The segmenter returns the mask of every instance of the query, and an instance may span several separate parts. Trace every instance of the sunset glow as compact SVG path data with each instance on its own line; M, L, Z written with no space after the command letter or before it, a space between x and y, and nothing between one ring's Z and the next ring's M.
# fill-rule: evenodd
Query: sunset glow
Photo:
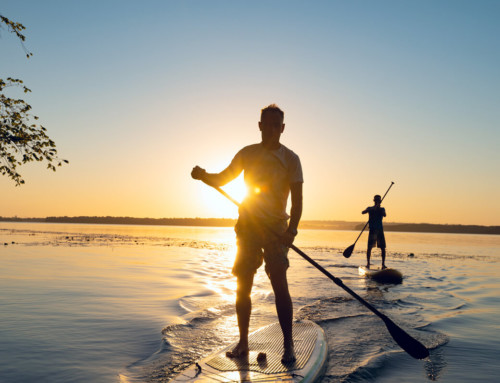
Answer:
M1 30L2 63L0 78L21 78L33 92L25 96L58 148L59 155L71 163L54 173L35 162L19 169L27 183L17 188L7 177L0 177L0 215L5 217L88 216L179 217L237 217L237 209L214 190L190 178L190 171L196 164L212 172L220 172L243 146L260 142L260 109L275 102L285 111L285 128L281 142L300 156L304 174L304 219L362 221L361 211L371 203L374 194L383 194L392 180L396 184L385 201L388 222L499 225L500 210L500 178L496 176L500 162L500 122L498 112L499 6L495 1L478 6L471 2L440 1L419 3L319 1L313 6L305 2L152 2L140 3L131 1L94 3L74 2L3 1L1 13L26 25L26 46L35 54L28 61L16 37ZM237 180L223 188L240 202L244 196L243 180Z
M212 217L220 217L237 218L238 214L238 210L237 206L212 188L206 186L200 189L200 193L202 196L204 205L212 212ZM243 201L247 193L247 189L243 179L243 175L240 176L222 188L226 192L239 203Z

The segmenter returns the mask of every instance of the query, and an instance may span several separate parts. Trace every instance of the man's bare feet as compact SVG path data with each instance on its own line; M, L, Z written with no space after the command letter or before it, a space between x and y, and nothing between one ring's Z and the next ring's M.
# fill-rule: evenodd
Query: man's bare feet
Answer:
M287 364L292 363L296 360L296 356L294 351L294 347L292 346L288 346L290 347L285 347L285 348L281 361L283 364Z
M382 270L388 268L384 265L382 265Z
M370 265L369 262L366 266L367 269L370 269Z
M234 349L226 352L226 357L231 358L240 358L248 355L249 354L249 350L248 345L242 344L242 342L238 343Z

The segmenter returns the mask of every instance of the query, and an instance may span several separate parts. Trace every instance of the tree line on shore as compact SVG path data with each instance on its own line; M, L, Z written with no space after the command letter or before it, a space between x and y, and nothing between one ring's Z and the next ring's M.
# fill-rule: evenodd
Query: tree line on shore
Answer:
M0 221L5 222L27 222L52 223L106 224L131 225L150 225L183 226L226 227L233 227L237 220L228 218L149 218L98 216L84 216L70 217L66 216L56 217L36 218L0 217ZM500 226L462 225L439 224L417 223L396 223L386 222L384 226L385 231L406 232L452 233L475 234L500 234ZM366 222L339 221L327 220L303 220L300 224L299 228L304 229L327 230L361 230Z

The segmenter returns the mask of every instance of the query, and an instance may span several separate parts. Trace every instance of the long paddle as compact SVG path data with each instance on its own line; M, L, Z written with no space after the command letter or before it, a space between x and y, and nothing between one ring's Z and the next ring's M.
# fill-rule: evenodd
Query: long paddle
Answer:
M361 231L356 240L353 244L344 250L343 254L345 258L349 258L351 256L355 246L358 240L364 231L367 226L369 222L367 222ZM395 182L391 182L391 184L382 198L381 200L381 204L387 194L394 183Z
M410 355L417 359L423 359L429 357L429 352L425 346L408 334L385 315L380 312L343 283L341 279L335 277L311 258L294 245L293 244L289 246L296 252L320 271L329 278L337 285L349 293L372 312L383 320L389 332L398 345ZM236 205L240 207L240 203L235 200L223 190L220 187L209 185L213 187Z

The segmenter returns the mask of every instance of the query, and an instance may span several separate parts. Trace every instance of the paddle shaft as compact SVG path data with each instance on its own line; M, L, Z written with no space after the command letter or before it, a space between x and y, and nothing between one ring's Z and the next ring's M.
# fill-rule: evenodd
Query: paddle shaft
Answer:
M306 260L320 271L329 278L337 285L346 291L350 294L371 311L385 321L389 318L377 310L377 309L367 302L356 293L344 284L342 280L334 276L306 254L301 250L291 243L290 248L292 249ZM219 187L210 185L213 187L232 202L239 207L241 206L240 203L233 199L232 197Z
M364 226L357 238L352 246L354 246L357 242L360 237L366 228L369 222L369 220ZM391 182L391 184L385 193L381 200L381 204L382 203L385 197L393 185L394 183L395 182Z

